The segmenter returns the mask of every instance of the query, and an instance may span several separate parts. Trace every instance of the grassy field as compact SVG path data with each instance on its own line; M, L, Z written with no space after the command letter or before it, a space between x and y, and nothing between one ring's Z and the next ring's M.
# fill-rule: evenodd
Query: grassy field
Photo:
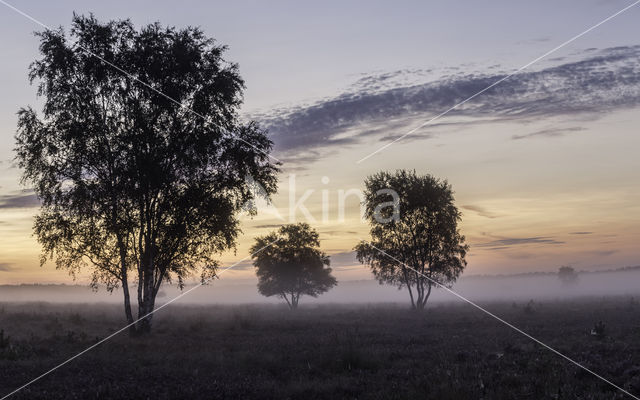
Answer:
M481 312L466 304L435 304L419 315L400 305L303 307L295 312L277 306L194 306L172 305L156 313L153 334L146 338L130 338L125 332L66 365L13 396L13 398L50 399L136 398L141 399L192 398L320 399L324 398L391 399L419 398L448 399L623 399L627 396ZM620 297L537 303L490 303L483 306L580 363L635 394L640 395L640 306L630 297ZM57 305L42 303L5 303L0 305L0 329L4 330L0 343L0 395L6 394L123 326L122 309L111 305ZM605 324L605 336L601 339L589 333L598 320Z

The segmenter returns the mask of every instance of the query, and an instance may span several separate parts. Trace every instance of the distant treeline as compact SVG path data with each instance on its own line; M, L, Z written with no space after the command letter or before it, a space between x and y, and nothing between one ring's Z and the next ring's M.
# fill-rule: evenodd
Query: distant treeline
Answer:
M546 272L539 271L535 272L530 272L510 274L487 274L469 275L462 278L466 280L469 279L499 279L503 278L530 277L537 277L557 275L557 271L552 271ZM594 274L605 273L624 272L635 271L640 270L640 265L636 266L630 266L600 270L580 270L576 272L579 274Z
M522 278L531 278L557 275L557 271L546 272L538 271L536 272L531 272L511 274L481 274L464 276L460 278L464 280L489 279ZM20 284L6 284L0 285L0 288L31 287L51 288L62 287L68 287L87 288L89 285L58 283L60 284L52 283L47 284L35 283L22 283ZM610 273L625 272L640 271L640 265L636 266L630 266L600 270L588 271L590 270L581 270L577 272L580 274L593 274ZM344 281L350 283L365 282L369 282L370 280L361 279L363 280L356 280ZM186 283L185 287L193 286Z

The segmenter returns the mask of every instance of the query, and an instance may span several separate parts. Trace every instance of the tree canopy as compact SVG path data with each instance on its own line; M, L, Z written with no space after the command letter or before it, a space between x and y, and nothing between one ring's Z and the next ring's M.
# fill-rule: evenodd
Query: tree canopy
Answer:
M253 261L259 281L258 286L259 292L265 296L271 296L276 295L284 299L292 310L297 308L300 296L305 295L315 297L327 291L337 284L337 280L331 275L330 260L328 256L320 250L319 234L306 223L285 225L268 235L257 238L251 250Z
M41 57L31 65L29 75L43 101L42 116L29 107L20 109L16 138L19 166L24 169L23 180L33 184L43 206L33 225L36 235L43 248L42 263L54 258L58 268L65 268L75 275L82 267L91 266L93 286L104 283L109 290L121 286L124 293L126 318L132 323L128 285L134 280L137 284L138 317L145 316L154 309L155 299L162 282L175 280L182 286L185 278L200 270L202 279L213 277L217 267L216 254L234 247L239 230L237 214L254 195L244 182L248 175L264 187L268 196L276 191L277 166L269 160L272 143L265 132L252 122L244 124L237 118L244 85L236 65L222 58L227 47L218 45L197 28L180 29L153 24L136 29L129 20L102 23L92 17L74 15L69 36L63 30L39 32ZM150 316L142 320L141 329L150 330Z
M367 178L365 182L365 217L370 225L371 242L362 241L355 248L358 260L362 263L368 265L376 278L381 282L407 288L411 300L412 308L423 309L430 295L434 281L446 285L453 284L466 266L465 258L468 248L458 228L461 215L454 203L453 190L446 180L440 180L430 175L419 176L413 171L400 170L394 173L380 172ZM397 193L397 197L395 207L380 207L381 204L389 203L389 188ZM397 217L392 219L394 212Z

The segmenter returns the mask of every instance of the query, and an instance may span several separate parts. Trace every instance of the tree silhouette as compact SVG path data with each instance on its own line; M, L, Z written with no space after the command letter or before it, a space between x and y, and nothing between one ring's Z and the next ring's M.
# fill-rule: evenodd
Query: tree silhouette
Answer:
M466 266L465 258L468 248L458 229L458 223L461 219L461 215L454 203L454 197L451 187L446 180L439 180L429 175L419 176L413 171L400 170L395 173L381 172L367 178L365 182L365 217L371 226L370 233L372 238L370 242L361 241L355 248L358 260L362 263L368 265L381 284L386 283L408 288L412 308L422 310L426 304L431 292L434 280L444 285L452 285ZM385 190L393 189L398 195L399 214L394 219L392 214L398 212L391 207L379 207L389 201Z
M277 167L267 159L273 143L255 123L240 124L237 114L244 86L236 65L228 63L222 57L226 47L217 45L197 28L178 29L154 23L137 31L129 20L101 23L94 18L74 15L70 35L75 44L70 46L63 30L39 32L41 58L30 65L30 82L38 81L38 94L45 99L41 118L30 108L20 109L16 139L18 164L24 169L23 181L32 182L43 205L33 228L43 248L42 263L55 258L56 268L67 268L73 276L83 267L92 266L92 286L104 283L109 291L119 286L123 289L125 314L129 323L134 322L129 291L129 282L137 282L138 317L147 316L133 330L149 332L156 296L162 283L176 281L181 288L185 278L200 270L202 280L215 276L217 265L215 254L233 247L238 233L237 212L254 196L243 180L249 175L265 188L267 195L275 192ZM126 69L129 74L152 87L147 87L107 63Z
M265 236L257 238L251 250L254 265L257 270L259 292L265 296L277 295L285 300L291 309L296 309L301 295L307 295L315 297L327 291L338 283L331 274L330 261L328 256L319 249L320 244L318 233L305 223L294 224L284 225L280 229Z
M558 271L558 277L563 285L568 286L577 283L578 279L578 274L573 267L569 266L561 266Z

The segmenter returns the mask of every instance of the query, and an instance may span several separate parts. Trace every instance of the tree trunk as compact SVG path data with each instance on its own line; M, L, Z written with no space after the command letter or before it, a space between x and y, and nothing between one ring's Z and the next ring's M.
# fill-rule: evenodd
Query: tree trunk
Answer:
M426 305L426 304L431 293L432 285L430 281L426 282L427 287L426 292L423 287L420 294L420 295L417 302L417 310L421 311L425 309Z
M140 321L138 323L137 332L143 334L147 334L151 332L153 312L153 302L148 298L144 300L144 301L141 307L139 307L140 312L139 313L139 317Z
M140 308L138 309L142 311L139 315L140 320L138 324L139 324L139 333L146 334L151 333L152 321L155 300L153 294L153 290L149 290L149 285L145 282L143 293L143 302Z
M411 304L411 308L412 310L416 308L416 307L412 290L408 279L408 275L405 269L403 267L403 272L405 284L408 290L410 296Z
M416 280L416 287L417 297L415 307L416 310L421 311L423 308L423 301L424 291L422 279L418 278Z
M293 307L292 303L287 296L288 295L284 292L282 292L281 295L282 298L284 298L287 304L290 309L293 309Z
M130 295L128 283L128 274L126 258L126 251L124 243L121 235L117 235L117 240L120 256L121 282L123 290L124 302L124 306L127 322L129 326L129 334L133 336L136 332L136 329L132 312L131 308Z
M423 300L423 303L422 308L424 309L426 306L426 304L430 296L432 288L432 283L430 280L428 283L428 288Z
M150 256L148 256L146 265L143 266L143 277L141 277L142 285L142 301L139 305L139 313L138 317L140 320L138 323L137 331L142 334L147 334L151 332L153 312L155 304L154 275L153 263Z
M127 322L129 326L129 333L132 337L136 332L136 327L134 323L134 320L131 308L130 295L127 276L125 272L122 281L123 292L124 296L124 305Z
M409 291L411 303L411 309L414 310L416 309L416 303L413 296L411 289L409 287Z

